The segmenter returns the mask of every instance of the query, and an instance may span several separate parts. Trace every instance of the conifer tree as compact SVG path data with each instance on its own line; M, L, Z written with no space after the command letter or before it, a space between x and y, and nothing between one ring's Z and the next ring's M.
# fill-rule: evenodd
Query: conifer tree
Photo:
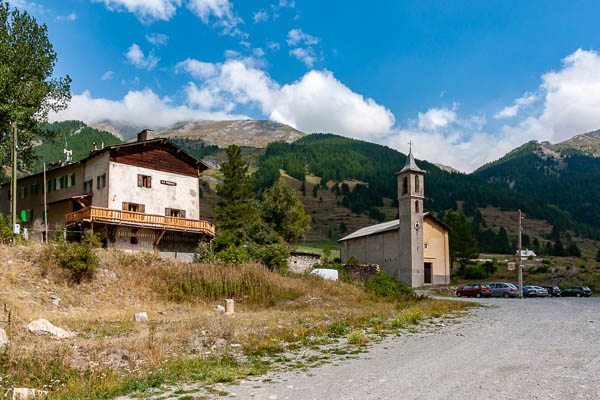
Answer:
M470 224L462 212L458 213L451 210L446 214L444 221L451 229L449 234L450 248L450 255L452 262L457 259L468 259L477 258L479 255L478 245L472 233Z
M12 144L10 125L16 122L18 131L19 161L29 167L34 159L34 146L33 142L36 137L55 137L56 133L43 131L40 127L42 123L47 121L48 113L65 109L70 99L70 79L68 75L62 79L53 77L57 56L48 37L46 24L39 25L33 16L16 8L11 10L8 3L0 1L0 166L9 163Z

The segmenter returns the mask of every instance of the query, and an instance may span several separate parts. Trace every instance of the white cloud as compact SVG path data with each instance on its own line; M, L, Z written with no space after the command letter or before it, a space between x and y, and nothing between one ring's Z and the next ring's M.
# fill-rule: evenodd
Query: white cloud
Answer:
M111 80L114 76L114 71L108 70L110 71L107 71L102 75L101 80Z
M292 47L301 44L308 45L313 45L319 43L320 39L311 35L307 34L300 29L293 29L288 32L287 37L287 44Z
M56 19L58 21L74 21L78 19L78 17L76 13L74 12L71 13L63 16L61 15L57 16Z
M222 28L222 33L232 36L248 37L249 35L238 28L238 25L242 24L243 20L232 12L232 5L229 0L189 0L187 5L189 10L199 17L204 23L209 23L211 15L213 16L218 20L215 25Z
M43 5L25 0L12 0L11 5L17 8L29 11L31 13L35 13L44 14L48 13L49 10L44 7Z
M137 68L151 70L154 68L160 59L154 56L152 52L146 57L140 47L135 43L133 43L125 54L128 63L132 64Z
M254 23L257 23L266 21L269 19L269 15L267 11L263 10L258 10L253 13L253 19Z
M168 97L160 97L150 89L146 89L139 91L129 91L121 100L112 100L101 98L93 98L89 90L73 96L68 108L50 116L50 121L75 120L81 120L90 124L108 120L128 125L141 126L153 129L160 129L182 121L211 120L244 119L249 117L242 115L232 115L222 112L210 112L192 107L175 105Z
M184 61L180 62L176 65L176 72L185 71L191 75L195 78L201 80L214 76L218 73L218 65L212 63L199 61L194 59L189 58Z
M442 108L430 108L424 113L418 113L418 125L419 129L427 131L436 131L441 128L445 128L451 123L456 122L457 118L456 112L452 109Z
M495 114L494 118L499 119L504 118L508 118L516 116L519 110L524 106L529 105L533 103L537 100L537 95L534 93L526 92L523 96L515 100L514 105L505 107L502 110Z
M271 50L279 50L280 48L280 44L276 42L268 41L267 43L266 41L266 46Z
M312 67L317 59L316 55L311 46L306 48L296 48L289 51L289 54L292 55L302 62L308 67Z
M144 23L150 23L156 20L169 21L175 14L177 9L181 4L181 0L92 0L92 2L99 2L104 3L105 7L112 11L127 11L133 13Z
M159 33L153 33L149 34L146 34L145 37L147 41L153 45L157 46L162 45L166 45L168 41L169 37L167 35Z
M279 85L263 71L240 59L229 59L219 67L219 74L204 81L200 88L193 86L188 86L188 99L198 104L226 106L231 103L241 105L258 106L262 113L275 121L288 124L306 132L332 132L355 137L366 138L373 134L389 133L394 123L394 117L390 111L373 100L352 91L338 80L328 71L310 71L297 81L291 84Z

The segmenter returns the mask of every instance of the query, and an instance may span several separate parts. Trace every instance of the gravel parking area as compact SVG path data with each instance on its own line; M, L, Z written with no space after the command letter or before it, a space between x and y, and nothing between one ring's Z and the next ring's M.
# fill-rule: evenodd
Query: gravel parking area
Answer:
M233 397L244 399L337 399L506 399L540 399L544 398L571 399L585 398L600 399L600 298L547 298L543 299L483 299L475 301L492 306L474 310L458 324L448 324L435 332L389 337L374 345L357 359L340 361L338 365L326 365L303 372L274 373L235 385L219 387Z

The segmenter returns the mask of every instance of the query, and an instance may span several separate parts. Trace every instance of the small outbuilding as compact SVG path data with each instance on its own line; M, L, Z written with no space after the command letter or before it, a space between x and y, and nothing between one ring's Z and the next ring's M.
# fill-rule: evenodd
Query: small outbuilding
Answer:
M288 267L290 272L298 273L302 273L309 272L313 269L315 265L320 263L321 255L317 253L308 252L302 251L293 250L290 252L290 256L287 261Z

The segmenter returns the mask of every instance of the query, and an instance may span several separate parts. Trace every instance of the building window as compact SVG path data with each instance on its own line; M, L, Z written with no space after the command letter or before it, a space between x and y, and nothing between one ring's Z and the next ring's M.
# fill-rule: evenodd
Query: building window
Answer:
M424 243L424 249L428 249L429 248L429 244L428 243Z
M123 202L122 205L122 209L125 211L136 212L141 213L145 213L145 205L136 203Z
M419 201L417 201L419 200L415 201L415 212L417 213L421 212L420 211Z
M408 192L408 177L404 177L403 182L403 187L402 194L407 194Z
M103 174L98 176L97 179L97 189L100 189L105 187L106 185L106 175L105 173Z
M136 236L131 236L130 239L130 243L136 245L138 244L138 240Z
M165 211L165 216L180 218L186 218L186 211L184 210L168 208L166 208Z
M151 176L142 175L138 174L138 187L151 188Z
M93 180L91 179L89 180L84 182L84 193L87 194L92 194L93 188Z
M75 186L76 182L75 173L73 173L70 178L71 180L71 186Z
M415 193L419 194L420 192L420 180L418 175L416 176L415 177Z

